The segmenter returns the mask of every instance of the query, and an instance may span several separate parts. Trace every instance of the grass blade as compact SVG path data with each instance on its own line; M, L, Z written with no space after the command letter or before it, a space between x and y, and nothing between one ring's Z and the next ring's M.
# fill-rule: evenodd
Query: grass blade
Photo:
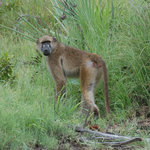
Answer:
M39 33L40 36L44 34L40 31L34 26L26 19L20 15L18 14L19 17L26 23L33 29L38 33Z
M3 25L0 25L0 27L7 29L8 29L17 33L23 36L27 39L33 41L31 42L35 42L37 40L33 37L31 37L25 34L14 29Z
M31 35L35 38L37 39L38 37L37 38L35 34L32 34L34 33L30 30L28 30L22 27L23 26L16 25L16 29L17 28ZM17 29L16 31L18 31Z
M112 1L112 19L114 19L114 4L113 0Z
M47 9L56 20L61 26L68 35L68 32L64 25L63 24L56 16L57 15L53 15L55 14L47 8Z

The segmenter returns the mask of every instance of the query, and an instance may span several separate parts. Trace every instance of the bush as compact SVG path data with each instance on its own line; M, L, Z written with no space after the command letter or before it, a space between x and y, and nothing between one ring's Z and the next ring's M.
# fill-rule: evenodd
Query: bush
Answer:
M13 66L11 62L11 59L6 52L4 54L0 56L0 82L5 82L9 81L9 80L14 78L13 73Z

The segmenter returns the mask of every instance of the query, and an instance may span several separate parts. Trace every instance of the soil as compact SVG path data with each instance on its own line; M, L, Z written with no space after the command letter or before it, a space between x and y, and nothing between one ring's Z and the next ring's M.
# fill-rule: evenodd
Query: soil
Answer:
M70 139L70 137L65 137L61 139L59 143L58 149L56 150L90 150L88 149L90 148L85 145L80 143L76 140Z

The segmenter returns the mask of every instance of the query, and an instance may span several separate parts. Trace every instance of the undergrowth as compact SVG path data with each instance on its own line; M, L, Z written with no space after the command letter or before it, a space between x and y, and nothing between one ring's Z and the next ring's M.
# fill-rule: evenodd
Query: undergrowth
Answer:
M147 115L142 115L136 119L137 112L141 112L143 107L149 107L150 103L150 15L150 2L142 0L122 0L118 1L114 0L110 1L98 0L93 1L89 0L78 0L76 1L70 0L67 7L59 1L42 1L38 0L34 1L10 0L7 1L1 1L0 8L0 24L11 27L20 32L25 33L29 36L34 35L33 41L39 36L46 33L54 35L62 42L68 45L82 49L89 52L96 53L102 56L106 62L108 70L109 80L109 95L111 111L112 116L110 120L110 132L121 134L128 136L137 136L148 137L149 131L144 129L144 131L137 127L137 119L147 119ZM54 83L46 67L45 57L39 58L35 50L35 44L22 38L21 36L0 26L0 82L0 97L0 149L36 149L37 147L43 149L57 149L61 138L68 137L72 140L76 138L74 127L79 124L84 125L84 117L80 113L80 101L81 96L79 80L74 79L67 81L67 97L59 101L59 108L54 112ZM108 117L106 116L104 100L103 82L96 91L96 102L100 108L101 118L92 120L92 124L98 124L104 133L108 124ZM150 147L149 143L143 142L141 145L137 143L136 147ZM15 81L14 85L9 81L12 77ZM94 149L98 148L93 145L89 148ZM38 34L36 30L37 29L43 32ZM36 28L34 29L28 24L30 23ZM2 74L3 70L5 70L5 74ZM27 19L23 21L22 17ZM8 70L7 66L11 67ZM28 34L25 30L29 31Z

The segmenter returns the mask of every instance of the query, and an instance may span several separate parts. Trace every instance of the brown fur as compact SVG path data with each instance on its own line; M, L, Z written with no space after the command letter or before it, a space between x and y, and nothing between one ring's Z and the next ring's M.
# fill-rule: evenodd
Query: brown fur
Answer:
M110 110L108 100L108 86L107 71L106 66L104 61L101 57L96 54L92 54L78 49L67 46L65 46L57 41L55 38L48 36L44 36L40 38L39 38L37 42L37 49L41 49L42 42L46 41L50 41L53 50L49 56L47 56L47 62L55 82L56 86L55 90L56 92L56 98L57 100L59 94L63 95L65 92L66 77L75 77L80 78L81 83L82 97L84 105L84 107L88 108L90 111L96 113L94 114L99 114L99 110L94 100L94 92L99 81L102 75L104 75L104 83L105 97L105 101L106 109L107 113L110 113Z

